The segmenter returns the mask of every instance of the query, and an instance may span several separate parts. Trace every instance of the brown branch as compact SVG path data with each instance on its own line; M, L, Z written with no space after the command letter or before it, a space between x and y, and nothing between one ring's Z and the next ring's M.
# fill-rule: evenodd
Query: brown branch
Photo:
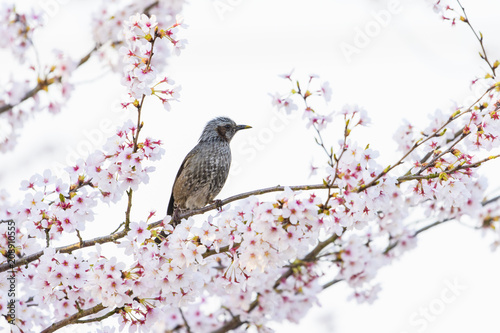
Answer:
M83 324L101 321L119 312L122 308L116 308L102 316L90 319L80 320L75 320L74 323L77 324Z
M211 332L214 333L224 333L237 328L243 324L247 322L243 321L241 321L240 316L235 316L228 322L219 328Z
M83 317L98 313L99 312L106 308L100 303L95 306L91 308L84 310L78 312L60 321L53 324L40 332L43 333L49 333L54 332L59 329L68 325L72 324L77 320Z
M221 253L227 252L228 251L232 248L237 248L242 244L240 243L234 243L232 247L229 245L224 246L219 248L219 249L217 252L215 249L206 251L206 252L202 254L203 259L204 258Z
M81 311L78 313L69 317L64 320L54 324L41 333L45 333L53 332L58 329L73 323L81 324L99 321L107 318L118 312L120 308L116 308L101 317L84 320L77 320L80 318L94 314L104 309L103 304L99 304L93 308ZM304 262L304 263L313 261L325 247L334 242L339 237L333 234L330 238L320 243L300 261ZM238 315L211 333L223 333L235 329L245 323L247 321L242 321ZM298 265L293 265L277 279L274 285L275 289L289 277L293 274L293 268ZM432 223L421 228L414 232L414 236L451 220L451 218ZM326 289L342 281L342 279L336 279L324 284L321 288ZM500 199L500 195L481 203L484 206L490 204ZM248 311L253 311L258 305L258 296L251 304ZM387 248L384 253L387 253L396 247L399 241L396 241ZM228 246L220 249L221 252L226 251L230 248ZM214 250L213 253L205 253L204 257L217 253Z
M90 240L86 240L82 242L78 242L70 245L55 248L56 252L65 253L70 253L76 250L86 248L92 246L96 244L100 244L117 241L116 240L124 237L128 233L124 231L120 231L120 232L110 235L103 236L94 238ZM11 267L19 267L30 263L38 259L43 255L43 251L40 251L33 254L16 259L15 264ZM11 266L6 262L0 265L0 272L3 272L9 270Z
M126 191L127 195L127 206L125 214L124 231L127 232L130 230L130 215L131 211L132 203L133 190L130 188Z
M27 92L21 99L18 104L32 97L37 94L37 93L43 89L43 86L39 84L37 84L34 88ZM0 114L4 112L6 112L13 108L15 105L10 104L6 104L2 106L0 106Z
M283 186L278 185L273 187L265 188L251 191L239 194L220 201L220 205L225 205L234 201L240 200L249 197L253 195L260 195L273 192L277 192L284 191L287 186ZM190 211L179 215L179 220L185 219L195 215L199 215L219 207L218 203L213 203L202 208ZM324 184L315 184L313 185L308 185L288 186L292 191L308 190L321 189L328 189L329 186ZM148 225L148 229L152 228L157 227L163 223L163 220L159 220ZM339 188L335 185L331 185L330 184L330 188Z
M144 13L145 14L149 16L150 14L151 9L157 5L158 5L159 1L157 0L153 2L149 5L145 7L143 11Z
M434 222L419 229L415 231L414 236L413 234L414 237L421 233L434 227L442 224L449 221L453 220L453 218L448 218L443 220ZM498 195L488 200L484 200L481 204L483 207L492 203L496 202L500 199L500 195ZM386 254L395 247L397 246L398 242L399 241L395 241L394 243L389 245L384 252Z
M413 180L417 180L430 179L437 178L444 174L450 175L460 170L479 167L483 163L500 157L500 155L493 155L476 162L468 164L457 165L457 166L451 169L433 173L426 175L418 175L418 173L414 175L408 175L397 178L398 184L405 181Z
M426 170L431 167L435 165L436 161L437 161L445 155L449 153L452 153L454 147L468 135L469 133L465 134L463 133L463 129L458 133L460 133L459 137L460 137L457 141L453 142L453 144L444 151L440 153L436 153L436 156L424 166L420 168L416 174L414 175L420 175ZM441 148L439 147L430 152L432 154L431 155L436 152ZM454 137L457 138L458 136Z
M437 221L421 228L416 231L415 232L413 236L414 237L415 237L419 234L425 231L442 224L449 221L453 220L453 218L449 218L439 221Z
M327 246L331 244L336 240L338 239L338 235L334 234L324 241L317 243L319 244L300 261L301 262L305 263L314 261L320 252ZM279 277L276 281L273 287L275 289L283 282L289 277L293 274L293 268L296 266L292 266Z
M70 253L76 250L85 248L99 244L113 242L126 236L127 231L123 230L112 234L98 237L69 245L56 248L56 251L62 253ZM248 197L252 195L256 195L279 191L283 191L286 186L276 186L252 191L236 195L221 201L223 205L228 203ZM40 251L33 254L16 259L16 261L13 267L17 267L28 264L38 259L43 255L43 251ZM180 216L180 218L186 218L194 215L198 215L217 208L217 204L212 204L201 209L189 212ZM323 189L327 189L327 186L323 184L312 185L290 186L293 191L304 190ZM0 273L9 270L12 266L6 262L0 265ZM164 220L159 220L148 225L148 229L158 227Z

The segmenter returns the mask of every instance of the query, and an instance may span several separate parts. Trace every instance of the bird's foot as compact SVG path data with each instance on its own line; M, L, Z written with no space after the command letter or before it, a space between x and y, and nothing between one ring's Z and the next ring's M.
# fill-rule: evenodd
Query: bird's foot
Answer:
M180 209L177 207L176 207L173 212L170 224L175 228L180 222Z
M212 202L216 205L216 209L220 212L222 211L222 207L223 205L222 200L218 199L216 199Z

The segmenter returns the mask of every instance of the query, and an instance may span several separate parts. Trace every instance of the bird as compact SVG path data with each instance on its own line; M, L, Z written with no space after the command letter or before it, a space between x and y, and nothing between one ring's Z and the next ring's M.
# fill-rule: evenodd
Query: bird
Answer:
M197 144L185 157L177 173L172 189L167 211L167 215L171 215L174 226L178 223L178 213L201 208L212 202L222 189L227 179L231 163L231 154L230 143L235 134L242 129L248 129L252 126L244 125L237 125L232 119L225 117L216 117L207 123L201 135Z

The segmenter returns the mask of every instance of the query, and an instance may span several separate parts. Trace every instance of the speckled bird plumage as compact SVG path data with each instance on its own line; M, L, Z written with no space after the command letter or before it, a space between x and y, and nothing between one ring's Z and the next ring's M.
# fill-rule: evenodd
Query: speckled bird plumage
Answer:
M237 131L251 127L244 125L238 125L230 119L225 117L218 117L208 122L201 135L198 143L187 155L184 159L178 172L173 186L169 204L167 211L167 215L173 215L175 207L181 210L189 210L201 208L212 202L221 190L225 183L228 176L231 163L231 157L230 142Z

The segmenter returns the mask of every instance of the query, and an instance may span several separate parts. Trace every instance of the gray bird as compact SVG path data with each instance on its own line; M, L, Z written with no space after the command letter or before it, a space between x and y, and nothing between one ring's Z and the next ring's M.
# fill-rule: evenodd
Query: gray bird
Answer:
M233 137L239 130L251 128L251 126L245 125L238 125L232 120L226 117L217 117L207 123L200 137L198 144L187 154L182 163L177 174L173 187L167 211L167 215L173 216L172 220L176 223L178 211L191 210L201 208L212 202L221 190L227 179L231 162L231 157L230 142Z

